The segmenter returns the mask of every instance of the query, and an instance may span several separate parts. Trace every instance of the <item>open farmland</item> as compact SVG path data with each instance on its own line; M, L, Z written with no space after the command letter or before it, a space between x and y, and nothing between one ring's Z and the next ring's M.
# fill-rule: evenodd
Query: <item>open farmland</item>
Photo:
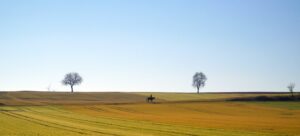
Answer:
M173 136L190 135L209 136L213 135L220 136L230 136L234 135L253 136L261 135L266 136L271 136L300 135L300 102L240 102L214 101L219 98L218 94L211 94L202 96L195 94L181 94L183 95L168 93L152 93L159 98L160 103L151 104L145 103L145 94L133 93L76 93L72 94L68 93L18 92L2 92L0 98L2 105L0 108L0 135L47 135L52 136L61 135L118 135L122 136L159 135L169 135ZM241 94L228 94L225 98L236 96ZM165 97L170 95L178 98L169 99ZM201 101L204 96L205 100L214 99L211 101ZM226 94L222 94L222 101ZM187 99L189 95L193 99ZM55 102L51 102L52 98Z

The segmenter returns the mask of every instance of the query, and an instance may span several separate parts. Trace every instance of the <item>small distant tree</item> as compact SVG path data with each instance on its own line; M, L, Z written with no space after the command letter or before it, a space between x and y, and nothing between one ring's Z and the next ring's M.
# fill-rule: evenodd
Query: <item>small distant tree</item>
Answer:
M295 84L294 83L290 83L287 87L289 90L292 96L293 98L294 96L294 92Z
M200 88L205 86L205 83L207 79L204 73L200 72L196 72L194 76L193 77L193 86L197 88L197 92L199 95L199 90Z
M62 84L65 85L70 85L72 94L73 92L73 87L74 85L78 85L82 82L82 78L78 73L74 72L75 73L70 73L66 74L64 79L62 80Z
M47 88L48 91L51 91L51 84L49 84Z

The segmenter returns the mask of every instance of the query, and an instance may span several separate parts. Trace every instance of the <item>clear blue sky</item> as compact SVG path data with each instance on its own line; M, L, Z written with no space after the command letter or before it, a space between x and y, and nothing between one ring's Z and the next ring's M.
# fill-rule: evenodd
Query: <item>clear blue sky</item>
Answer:
M172 91L189 92L196 91L192 86L192 77L195 72L204 72L208 78L206 86L202 91L287 91L286 85L291 82L296 83L296 91L300 86L300 0L212 0L126 0L58 0L0 0L0 90L45 90L50 83L53 90L69 91L69 87L62 86L60 82L67 72L77 72L83 76L84 83L74 90L87 91Z

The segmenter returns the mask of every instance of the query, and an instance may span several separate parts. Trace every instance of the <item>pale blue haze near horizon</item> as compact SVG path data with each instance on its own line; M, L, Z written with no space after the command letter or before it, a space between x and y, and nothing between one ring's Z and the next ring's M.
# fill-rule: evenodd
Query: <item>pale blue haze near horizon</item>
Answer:
M300 90L300 0L294 0L105 0L7 0L0 0L0 91L25 90L46 90L51 83L51 89L58 91L70 91L69 87L60 85L61 80L67 72L77 72L85 79L81 85L75 87L75 91L156 91L179 92L197 92L192 86L192 77L195 72L204 72L208 78L206 86L201 91L209 92L218 91L287 91L286 86L291 82L296 83L296 90Z

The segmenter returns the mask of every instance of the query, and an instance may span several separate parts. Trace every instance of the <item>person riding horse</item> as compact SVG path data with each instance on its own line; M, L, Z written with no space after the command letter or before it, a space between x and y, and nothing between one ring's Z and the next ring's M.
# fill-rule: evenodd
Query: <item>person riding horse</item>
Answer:
M152 96L152 93L149 98L148 96L147 99L146 99L148 103L151 102L152 103L155 98L155 97Z

